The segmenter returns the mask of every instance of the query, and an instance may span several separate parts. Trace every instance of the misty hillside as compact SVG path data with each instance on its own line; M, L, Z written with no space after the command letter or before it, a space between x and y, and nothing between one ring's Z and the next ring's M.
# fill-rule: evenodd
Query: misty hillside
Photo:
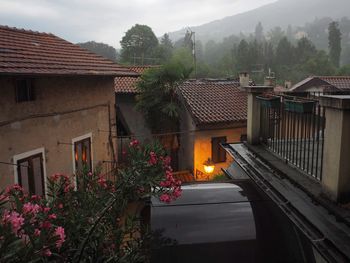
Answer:
M254 32L255 27L259 21L262 22L265 32L270 29L276 26L280 26L284 30L289 24L295 26L301 26L308 22L312 22L315 18L330 17L334 19L338 19L345 16L349 16L350 4L350 0L279 0L280 1L243 13L228 17L205 24L191 28L196 34L197 39L205 42L211 39L218 41L222 40L223 38L234 34ZM184 36L186 30L184 29L178 31L169 33L171 39L175 41Z

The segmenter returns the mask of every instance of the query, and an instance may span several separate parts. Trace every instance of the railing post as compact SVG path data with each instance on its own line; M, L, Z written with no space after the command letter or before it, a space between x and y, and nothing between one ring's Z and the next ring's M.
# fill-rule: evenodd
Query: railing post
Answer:
M261 94L265 92L271 92L273 91L273 87L269 86L247 86L249 87L245 87L247 94L248 99L247 104L247 140L249 144L258 144L259 142L260 128L260 120L261 116L260 111L260 104L256 97Z
M322 184L324 193L328 195L333 201L340 202L346 202L350 200L350 121L350 95L345 95L331 96L321 96L321 106L325 107L325 118L326 120L324 137L323 168Z

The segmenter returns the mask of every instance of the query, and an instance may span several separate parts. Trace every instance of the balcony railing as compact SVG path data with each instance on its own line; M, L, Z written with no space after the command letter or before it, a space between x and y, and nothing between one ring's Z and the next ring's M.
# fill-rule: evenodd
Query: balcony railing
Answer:
M323 158L324 137L325 123L325 110L319 104L317 100L312 100L299 97L289 96L283 96L265 95L258 98L260 102L261 111L260 126L260 140L262 144L289 163L292 164L301 170L319 180L322 180Z

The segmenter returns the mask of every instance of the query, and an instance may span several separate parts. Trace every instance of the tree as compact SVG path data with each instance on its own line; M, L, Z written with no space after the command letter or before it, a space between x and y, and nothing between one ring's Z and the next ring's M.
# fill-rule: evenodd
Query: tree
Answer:
M264 37L263 31L263 27L260 21L256 26L255 29L255 39L259 42L263 41Z
M164 34L161 40L159 45L156 48L153 55L155 55L154 56L160 64L165 64L169 62L172 56L173 50L173 45L170 39L168 34Z
M299 63L303 63L305 62L316 55L317 53L317 51L315 47L311 41L307 38L305 37L303 38L302 38L298 41L297 46L295 50L296 60Z
M293 62L293 55L294 51L293 47L286 37L283 37L279 42L276 51L276 61L277 65L291 65Z
M122 48L121 51L121 61L127 63L132 64L136 64L136 62L143 65L146 62L153 65L153 61L152 57L155 49L158 45L158 40L151 28L146 25L141 25L137 24L134 26L125 33L125 35L120 42Z
M341 33L340 31L338 22L332 21L329 25L328 30L329 36L328 34L329 54L330 59L334 66L339 67L340 58L341 50Z
M116 61L117 57L117 52L115 48L106 44L102 43L98 43L94 41L91 41L83 43L78 43L78 45L92 52L102 56L109 59L113 61Z
M180 108L176 90L179 84L189 77L192 69L185 66L186 65L177 60L174 60L170 63L157 68L152 68L147 71L141 76L141 80L137 84L137 88L138 92L136 108L143 113L146 121L148 125L154 133L167 132L171 132L176 131L178 127L179 113Z
M237 48L236 53L237 63L237 67L238 71L249 71L251 66L250 61L248 61L249 53L249 44L244 39L242 40L241 40Z
M267 35L269 40L275 48L277 46L280 41L283 37L284 35L284 31L280 28L282 27L277 26L269 31Z

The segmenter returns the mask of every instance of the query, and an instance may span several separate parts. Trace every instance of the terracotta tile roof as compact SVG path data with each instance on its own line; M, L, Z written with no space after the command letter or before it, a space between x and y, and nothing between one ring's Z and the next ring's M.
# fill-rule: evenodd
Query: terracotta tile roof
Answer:
M307 88L316 87L323 87L325 90L330 91L349 91L350 89L350 76L311 76L307 78L294 85L289 91L298 92L306 91L309 89Z
M101 75L106 76L129 75L135 75L135 73L126 68L119 65L109 60L51 34L31 31L3 26L0 26L0 74L12 75L15 74L41 75Z
M145 66L135 66L129 67L130 70L135 72L138 73L138 76L132 77L117 77L115 80L115 92L118 93L127 93L132 94L137 93L135 85L140 79L140 75L146 70L154 67L158 67L160 66L147 65Z
M319 78L327 82L331 85L341 90L350 90L350 76L320 76Z
M230 124L238 122L245 122L247 118L247 93L239 88L239 82L235 81L217 80L196 80L194 81L185 81L179 88L179 92L185 103L196 124L196 125L225 124Z

